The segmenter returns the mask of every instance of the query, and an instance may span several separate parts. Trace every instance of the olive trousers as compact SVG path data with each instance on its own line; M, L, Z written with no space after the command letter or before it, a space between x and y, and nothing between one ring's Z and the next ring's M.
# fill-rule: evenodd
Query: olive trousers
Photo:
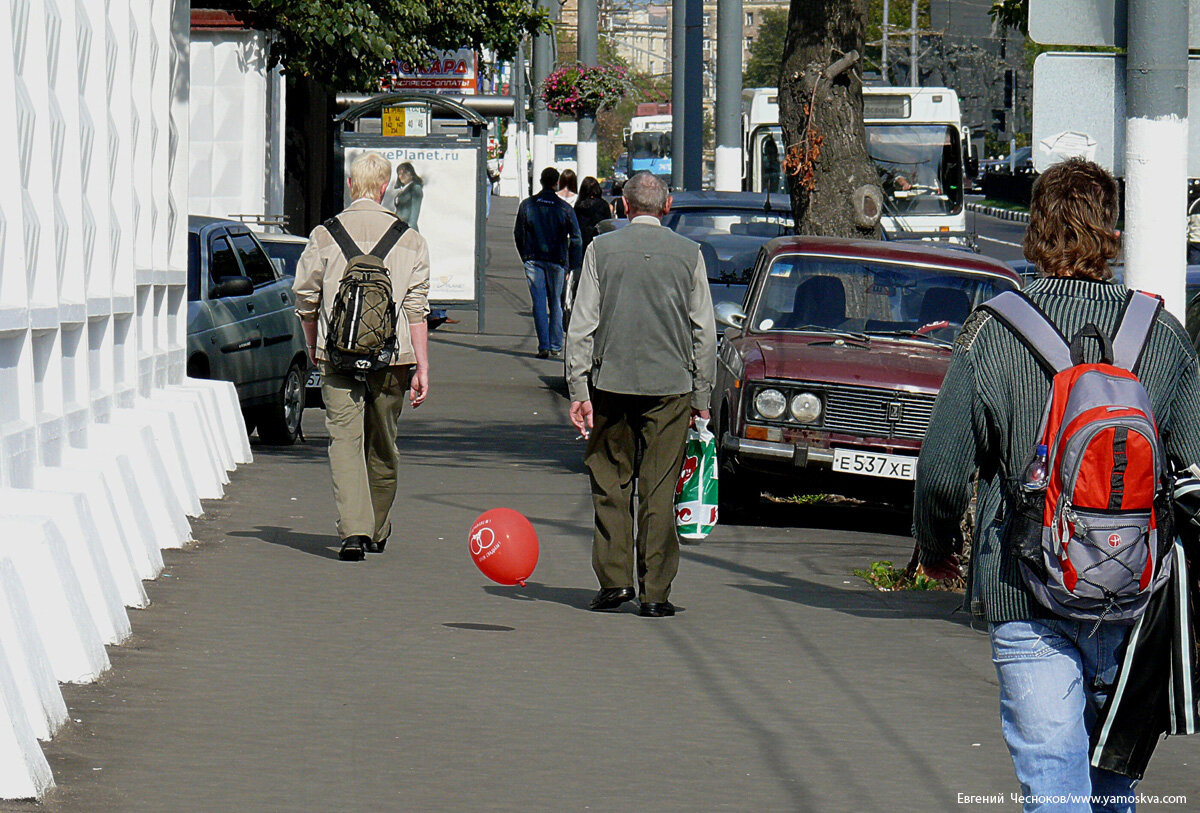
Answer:
M328 364L322 363L322 393L326 410L326 426L330 436L329 453L334 496L338 516L337 533L342 540L357 535L368 536L377 542L386 539L391 532L390 511L396 494L399 457L396 442L399 418L414 369L412 365L391 367L368 374L364 380L331 371Z
M645 602L666 602L679 564L679 545L674 516L674 494L682 465L690 416L690 394L661 396L628 395L592 390L593 424L584 461L590 473L595 517L592 565L602 588L632 587L635 569L639 596ZM634 480L638 498L634 506Z

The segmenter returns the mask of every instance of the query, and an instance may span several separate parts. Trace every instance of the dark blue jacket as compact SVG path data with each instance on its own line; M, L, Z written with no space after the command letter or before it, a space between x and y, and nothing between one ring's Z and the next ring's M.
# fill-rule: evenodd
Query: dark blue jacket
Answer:
M552 190L543 189L535 196L525 199L520 205L514 229L515 242L522 261L544 261L576 269L581 266L582 255L580 230L573 209Z

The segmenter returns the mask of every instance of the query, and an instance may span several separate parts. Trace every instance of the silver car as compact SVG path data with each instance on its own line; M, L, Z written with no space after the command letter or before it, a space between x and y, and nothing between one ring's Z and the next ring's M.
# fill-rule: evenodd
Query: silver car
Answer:
M295 308L291 277L280 274L253 233L240 222L192 215L189 219L187 373L190 377L223 379L235 383L249 430L257 428L260 439L267 444L290 445L298 437L304 406L308 361L306 344Z

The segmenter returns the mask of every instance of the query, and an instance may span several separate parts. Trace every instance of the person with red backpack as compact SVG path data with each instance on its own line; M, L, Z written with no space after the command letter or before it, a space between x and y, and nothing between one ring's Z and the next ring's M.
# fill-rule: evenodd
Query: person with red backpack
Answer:
M1171 506L1172 474L1200 461L1200 371L1188 334L1157 298L1113 283L1108 263L1120 253L1118 187L1110 174L1094 163L1074 158L1048 169L1035 184L1024 252L1042 273L1020 293L1008 292L976 308L956 339L952 361L936 403L918 463L913 527L924 572L935 579L959 576L960 530L977 474L977 505L966 591L967 608L988 627L999 682L1002 730L1029 810L1134 810L1132 790L1141 771L1098 755L1106 705L1117 686L1128 639L1171 574L1175 545Z

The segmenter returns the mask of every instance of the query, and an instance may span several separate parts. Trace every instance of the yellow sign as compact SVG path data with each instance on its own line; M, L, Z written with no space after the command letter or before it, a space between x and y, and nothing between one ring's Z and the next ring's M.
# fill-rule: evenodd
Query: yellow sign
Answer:
M385 107L382 111L382 134L385 136L402 136L406 135L406 107L393 106L395 107Z
M428 111L425 107L403 106L383 107L381 114L381 131L383 136L424 136L428 134Z

